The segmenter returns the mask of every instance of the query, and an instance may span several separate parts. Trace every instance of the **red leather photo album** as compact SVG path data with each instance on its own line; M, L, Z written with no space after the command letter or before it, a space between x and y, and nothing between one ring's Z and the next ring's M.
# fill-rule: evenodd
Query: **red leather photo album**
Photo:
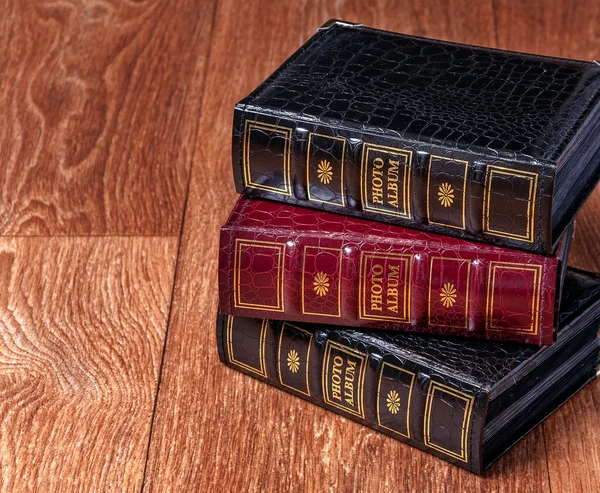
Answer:
M227 222L221 229L219 264L220 311L224 314L358 327L474 337L493 340L510 340L541 345L554 343L556 332L556 315L562 276L572 234L566 234L553 255L548 257L401 227L261 200L249 199L241 196Z

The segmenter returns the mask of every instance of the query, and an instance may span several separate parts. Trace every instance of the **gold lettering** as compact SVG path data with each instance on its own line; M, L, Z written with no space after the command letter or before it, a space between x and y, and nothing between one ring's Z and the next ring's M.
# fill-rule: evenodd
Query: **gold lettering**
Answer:
M374 311L381 311L382 309L382 305L383 299L382 301L382 296L372 296L371 301L371 310Z
M334 356L334 363L332 371L332 375L331 379L332 383L332 397L337 400L341 401L341 385L342 381L341 377L343 362L343 358L340 356Z
M384 166L384 161L378 157L373 160L373 167L371 183L372 187L372 194L373 202L379 204L384 204L383 197L384 194L383 189L383 178L382 180L383 173L382 169Z
M399 265L389 264L389 270L387 278L387 309L395 313L398 313L398 291L397 287L399 283L398 279L399 277Z
M398 185L397 183L399 179L399 161L389 159L388 164L389 162L388 173L387 198L390 205L395 206L393 207L398 208L399 195L398 194Z
M352 406L354 406L354 384L355 376L356 362L349 360L345 370L345 386L344 384L345 391L344 393L345 401Z
M385 273L385 267L381 264L373 264L371 271L370 286L370 305L371 311L382 312L385 304L385 309L396 314L399 312L400 282L400 265L389 262L387 264L387 273Z
M397 209L399 206L399 176L400 160L389 159L386 163L381 157L377 157L372 162L373 166L371 180L372 199L373 203L384 205L386 203ZM384 195L384 185L385 187L385 198Z
M333 365L331 377L331 388L332 398L338 401L343 401L353 407L355 406L354 391L356 376L356 369L357 365L356 361L348 359L345 360L342 356L336 355L333 359Z
M391 264L389 267L388 282L388 286L390 286L394 287L398 286L399 281L398 280L399 276L399 272L400 266Z
M384 269L381 264L374 264L372 268L371 283L370 292L371 290L371 311L382 311L383 299L383 277Z

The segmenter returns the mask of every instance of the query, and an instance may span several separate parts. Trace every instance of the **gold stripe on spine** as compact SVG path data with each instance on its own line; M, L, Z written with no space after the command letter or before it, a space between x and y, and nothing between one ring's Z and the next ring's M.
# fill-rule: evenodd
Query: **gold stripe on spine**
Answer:
M513 332L535 335L538 333L539 312L541 299L541 282L543 266L537 265L509 262L491 261L489 265L486 310L486 330L492 331ZM496 327L492 325L492 313L494 305L494 291L496 280L496 273L497 269L502 269L515 270L520 272L524 271L533 272L534 276L533 280L532 315L531 324L529 329L521 329Z
M429 383L425 408L424 425L424 444L436 450L444 453L454 458L468 463L468 436L471 417L474 400L473 396L464 392L457 390L438 382L431 380ZM459 454L453 451L431 442L430 437L431 413L434 394L436 390L449 394L457 398L464 400L466 404L463 418L461 442L461 453Z
M309 378L309 364L311 348L312 346L313 334L306 330L291 324L287 322L283 322L280 334L278 345L278 357L277 355L278 371L280 384L310 397L311 395L310 391ZM307 356L305 363L305 372L306 384L307 392L304 391L291 386L283 382L281 376L281 348L283 336L284 331L286 327L290 327L296 330L304 333L309 335Z
M454 261L462 263L467 262L467 283L465 299L465 324L462 326L458 326L441 324L435 323L436 326L464 329L468 329L468 318L469 300L470 274L471 260L467 259L461 259L441 257L431 257L430 262L429 282L428 305L428 321L431 325L431 309L432 287L433 268L434 260L447 261Z
M360 177L361 185L361 202L364 210L375 212L382 214L406 218L411 220L410 195L410 183L413 151L405 149L396 148L368 143L364 143L361 158L361 173ZM368 181L367 177L368 167L368 153L373 150L388 154L396 154L405 157L406 161L403 167L403 211L393 212L386 209L381 209L370 205L368 198L367 185Z
M305 246L303 251L302 274L302 294L301 298L302 302L302 313L305 315L316 315L332 317L341 317L341 290L342 268L343 251L341 248L337 248L313 246ZM340 254L338 276L338 286L337 290L338 304L338 310L337 314L333 314L310 312L305 309L305 273L306 255L308 249L327 250L341 253Z
M345 154L346 140L343 138L331 136L310 132L309 135L308 142L306 166L307 190L308 200L318 202L344 207L345 203L344 176L344 166ZM340 166L340 186L341 204L334 202L318 199L311 196L310 187L311 186L310 179L310 151L312 138L313 136L340 141L343 143L342 150L342 154Z
M427 211L427 217L428 223L464 230L466 229L466 193L467 187L468 161L444 157L432 154L429 159L427 181L426 203ZM432 161L434 158L461 163L465 165L463 182L462 205L462 227L454 225L432 221L430 217L430 178Z
M538 174L536 173L512 169L494 165L487 165L484 192L484 211L482 228L484 233L505 238L520 240L531 243L534 241L534 223L537 192ZM491 229L489 217L491 186L494 174L527 179L530 181L527 212L527 224L526 235L519 235L502 231Z
M266 335L268 320L262 320L260 336L259 356L260 368L256 368L248 365L235 359L234 354L232 340L233 340L232 333L234 316L229 315L227 322L226 343L229 362L234 365L246 370L254 373L264 378L268 378L266 367L265 352Z
M284 266L286 247L285 243L270 242L266 241L241 239L237 238L235 242L234 257L234 301L234 307L239 308L259 310L267 310L277 312L284 312L284 297L283 293L284 287ZM242 248L245 247L257 246L264 247L271 247L278 250L277 295L277 302L276 306L245 303L240 302L241 297L240 284L240 273Z
M246 187L266 191L272 192L287 196L291 196L291 185L290 170L292 129L290 128L263 122L250 120L246 120L244 128L243 157L243 166L245 183ZM250 159L250 134L252 130L260 130L282 134L285 138L283 162L284 188L273 187L259 183L254 183L251 178Z
M378 425L383 428L393 432L399 435L407 438L411 438L410 433L410 409L413 386L416 374L397 366L391 364L383 361L380 371L378 383L377 402L377 411ZM397 370L411 375L411 380L408 401L406 417L407 434L404 434L392 428L387 427L381 423L380 412L380 392L384 369L386 365Z
M360 278L359 283L359 319L370 320L381 320L385 321L389 320L410 323L410 303L412 275L412 262L413 258L411 254L390 253L369 251L362 251L360 255L359 274ZM366 292L367 283L365 270L367 258L390 259L401 260L405 262L403 313L404 317L381 316L368 314L366 308L366 301L367 297Z
M325 348L325 356L323 361L322 376L322 385L324 402L329 405L335 407L348 413L365 419L364 404L364 382L366 371L366 366L368 355L352 348L347 347L335 341L327 340ZM329 398L329 388L327 384L329 363L331 352L331 347L350 355L360 360L359 379L357 389L360 393L357 397L358 407L358 411L345 407L334 402Z

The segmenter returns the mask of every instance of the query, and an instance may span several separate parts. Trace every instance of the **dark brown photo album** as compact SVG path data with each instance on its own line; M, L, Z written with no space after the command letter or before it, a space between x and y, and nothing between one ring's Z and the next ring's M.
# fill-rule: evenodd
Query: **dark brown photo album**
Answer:
M600 65L593 63L494 50L397 34L339 21L329 21L234 109L232 173L240 197L220 235L217 341L221 360L231 367L479 474L484 470L596 375L599 361L600 276L566 267L576 214L600 179Z

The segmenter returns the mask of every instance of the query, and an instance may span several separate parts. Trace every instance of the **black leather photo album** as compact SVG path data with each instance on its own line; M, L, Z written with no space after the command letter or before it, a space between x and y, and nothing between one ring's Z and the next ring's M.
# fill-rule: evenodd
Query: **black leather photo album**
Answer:
M557 342L551 347L536 347L515 343L482 341L401 333L352 330L334 326L276 321L219 315L217 321L217 343L221 360L231 367L437 456L478 474L482 473L505 452L596 375L600 351L598 328L600 320L600 275L569 268L565 278Z
M599 181L600 170L600 64L503 51L397 34L339 21L330 21L246 98L235 105L233 131L233 172L238 193L336 212L547 255Z

